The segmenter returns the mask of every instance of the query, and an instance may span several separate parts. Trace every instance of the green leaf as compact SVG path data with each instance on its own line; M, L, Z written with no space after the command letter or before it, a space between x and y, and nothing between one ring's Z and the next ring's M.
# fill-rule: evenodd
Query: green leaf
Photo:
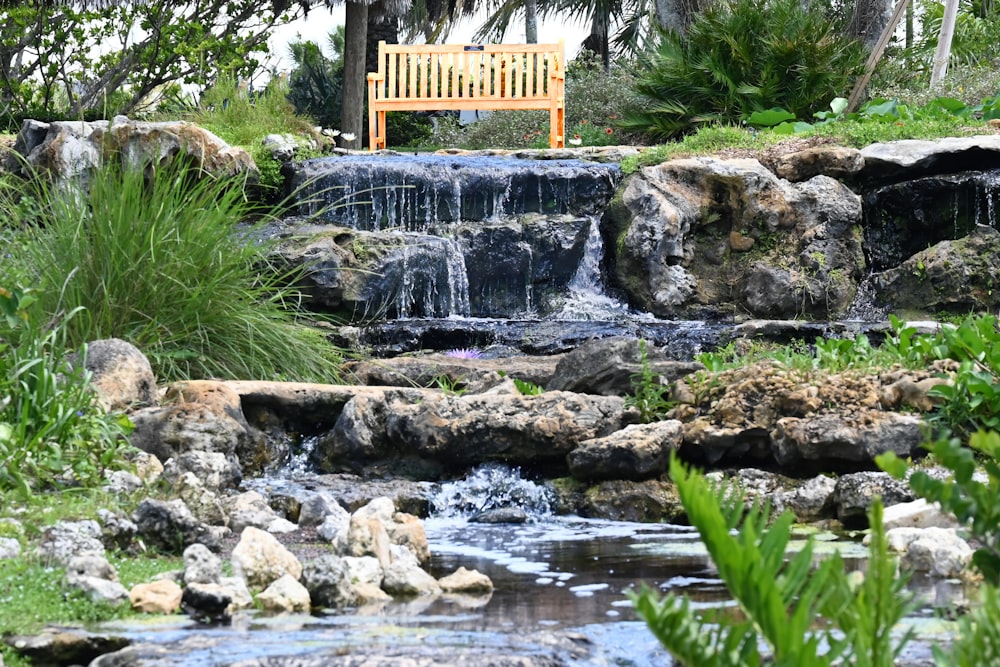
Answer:
M765 111L758 111L751 114L747 121L751 125L759 127L772 127L787 121L791 121L795 119L795 115L783 109L777 108L773 108Z

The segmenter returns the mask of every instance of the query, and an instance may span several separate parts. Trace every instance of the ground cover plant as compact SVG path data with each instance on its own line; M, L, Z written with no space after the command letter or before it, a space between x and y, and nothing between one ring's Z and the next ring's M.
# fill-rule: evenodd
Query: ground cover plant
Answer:
M48 201L48 206L27 212L10 196L0 202L7 219L16 221L12 232L20 247L11 269L37 288L38 307L47 318L61 312L79 311L65 323L65 343L73 347L98 338L118 337L137 345L149 358L160 381L206 377L333 381L337 373L339 357L319 332L297 321L298 295L290 286L296 278L267 267L267 242L258 239L252 226L237 226L253 212L239 183L212 178L179 163L145 170L110 165L91 174L87 190L58 189L39 180L31 187L36 201Z

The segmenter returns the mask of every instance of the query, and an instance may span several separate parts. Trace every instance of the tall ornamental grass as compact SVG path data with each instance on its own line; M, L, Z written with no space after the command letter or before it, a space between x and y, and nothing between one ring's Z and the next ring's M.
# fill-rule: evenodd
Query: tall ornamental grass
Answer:
M126 339L144 351L161 380L215 377L233 379L275 379L332 381L337 375L338 356L319 332L297 323L298 296L291 287L295 276L277 274L267 264L267 244L257 240L252 227L237 226L252 214L239 183L214 178L178 163L144 170L109 166L93 173L87 189L57 188L38 180L36 199L47 203L23 222L18 259L32 284L39 286L43 312L83 309L66 324L67 344L79 345L89 340L111 337ZM4 206L10 216L25 211L24 207Z

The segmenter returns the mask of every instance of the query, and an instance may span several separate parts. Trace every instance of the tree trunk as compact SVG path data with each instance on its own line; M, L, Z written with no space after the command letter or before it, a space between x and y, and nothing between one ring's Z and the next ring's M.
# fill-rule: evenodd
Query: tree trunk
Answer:
M533 44L538 43L538 31L537 0L524 0L525 18L525 37L526 43Z
M582 48L589 50L596 54L600 55L603 67L606 73L610 73L609 19L606 14L595 13L592 19L591 32L582 44Z
M660 27L673 32L682 36L696 16L710 5L709 0L654 0L653 6L655 18Z
M361 2L346 2L345 29L343 100L341 119L341 146L347 148L360 148L362 141L366 87L366 72L365 67L368 12L368 5ZM353 135L353 139L347 140L344 135Z
M847 29L847 33L862 40L866 48L871 50L878 41L892 13L893 0L857 0Z

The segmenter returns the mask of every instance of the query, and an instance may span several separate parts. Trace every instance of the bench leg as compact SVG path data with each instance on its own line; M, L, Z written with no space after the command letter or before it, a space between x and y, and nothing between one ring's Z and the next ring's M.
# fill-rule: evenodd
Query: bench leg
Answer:
M379 148L386 148L387 131L386 130L386 112L381 110L378 114L378 140Z
M565 112L564 107L550 107L550 135L549 140L550 148L564 148L565 132L564 126L565 116Z

